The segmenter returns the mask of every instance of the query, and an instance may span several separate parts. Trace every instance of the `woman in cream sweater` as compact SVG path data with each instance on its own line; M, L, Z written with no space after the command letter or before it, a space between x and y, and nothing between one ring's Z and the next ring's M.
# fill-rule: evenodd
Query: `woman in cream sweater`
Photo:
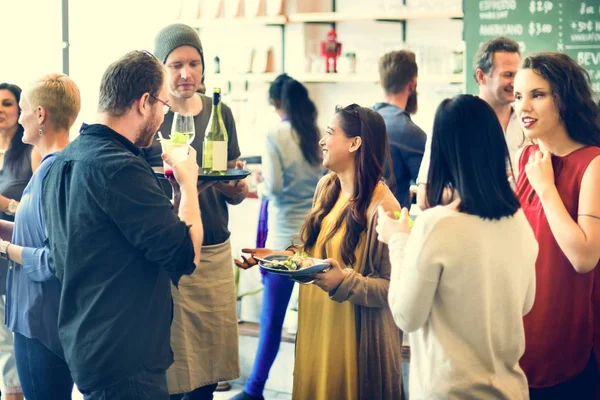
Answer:
M506 163L508 152L501 127L492 109L481 99L467 94L443 101L437 111L433 130L428 202L435 207L422 213L409 233L406 208L397 222L381 210L377 230L381 241L389 244L392 269L388 299L396 324L409 336L412 350L410 384L411 399L529 399L527 380L518 363L526 348L522 318L532 307L535 294L535 263L538 247L532 231L506 178Z

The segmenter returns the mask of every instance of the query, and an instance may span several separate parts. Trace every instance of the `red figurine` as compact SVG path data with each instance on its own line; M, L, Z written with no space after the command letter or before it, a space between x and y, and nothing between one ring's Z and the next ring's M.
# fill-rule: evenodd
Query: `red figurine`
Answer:
M327 35L327 40L321 42L321 54L325 59L325 65L327 73L332 72L337 73L337 59L341 53L341 48L342 44L336 40L337 36L335 29L331 29ZM330 71L330 62L332 62L332 71Z

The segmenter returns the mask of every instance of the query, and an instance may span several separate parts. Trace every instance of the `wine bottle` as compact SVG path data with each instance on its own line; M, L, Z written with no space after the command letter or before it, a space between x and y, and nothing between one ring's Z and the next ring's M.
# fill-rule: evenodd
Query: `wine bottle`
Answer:
M221 108L221 88L214 88L211 114L208 125L206 129L203 146L202 169L202 174L214 174L225 175L227 168L227 148L228 134L223 120Z

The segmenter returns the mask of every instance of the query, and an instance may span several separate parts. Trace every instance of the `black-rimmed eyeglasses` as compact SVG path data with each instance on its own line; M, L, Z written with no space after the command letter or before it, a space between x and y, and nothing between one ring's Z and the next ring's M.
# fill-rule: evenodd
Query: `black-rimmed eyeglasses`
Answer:
M160 102L163 104L163 112L165 115L171 110L171 106L164 101L157 97L151 94L149 94L150 96L151 97Z

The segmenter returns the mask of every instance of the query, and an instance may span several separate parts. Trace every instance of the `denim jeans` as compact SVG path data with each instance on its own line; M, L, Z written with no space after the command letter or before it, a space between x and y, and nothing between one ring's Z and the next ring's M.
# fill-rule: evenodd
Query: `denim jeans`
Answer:
M410 363L408 362L403 361L401 364L402 382L402 389L404 396L404 400L408 400L409 398L409 383L410 367Z
M43 344L39 341L34 339L30 339L18 333L15 333L15 354L17 369L22 386L23 392L27 400L70 400L73 389L73 381L68 367L65 361L51 351Z
M145 369L127 378L110 387L95 391L87 392L83 392L84 396L84 400L169 400L169 396L167 386L166 370L154 371Z
M21 386L18 377L14 354L14 342L12 333L4 323L5 317L5 297L0 295L0 389L3 394L14 393L21 393Z
M282 329L288 305L295 283L286 276L278 275L266 272L263 277L263 283L264 287L262 301L260 316L260 331L257 352L252 371L245 385L244 391L253 396L261 396L263 392L271 368L279 351L282 334Z

